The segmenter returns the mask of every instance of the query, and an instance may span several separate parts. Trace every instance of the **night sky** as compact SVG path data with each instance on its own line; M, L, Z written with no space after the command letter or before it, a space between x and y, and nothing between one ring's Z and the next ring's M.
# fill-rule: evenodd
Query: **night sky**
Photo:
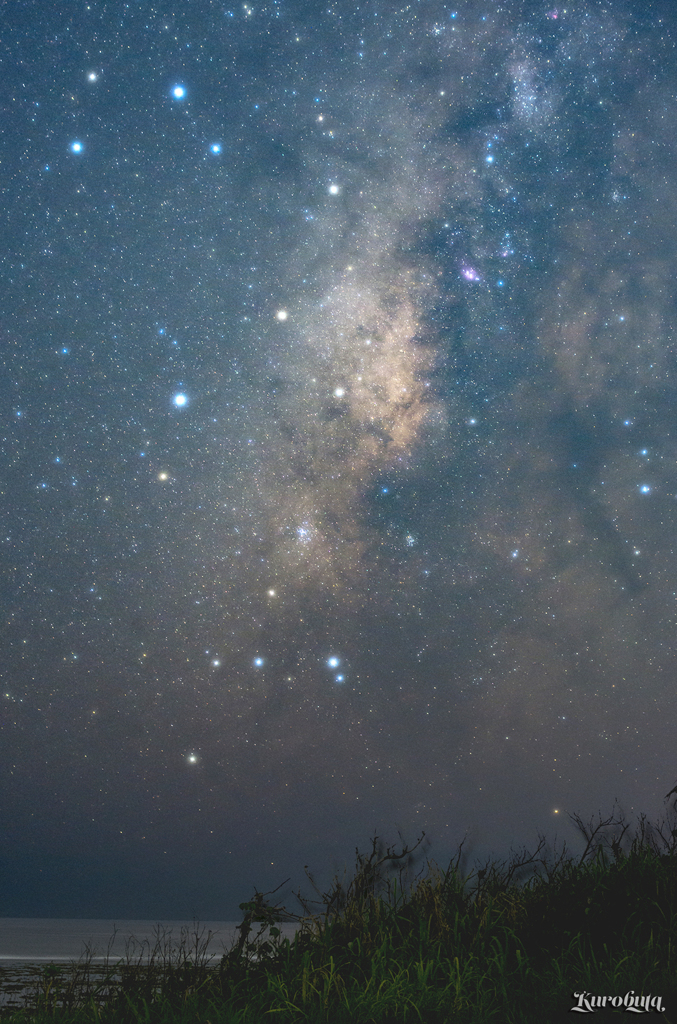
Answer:
M0 517L2 562L0 658L0 914L4 916L235 918L252 891L339 867L374 834L413 841L425 829L431 857L445 864L467 831L467 850L506 854L511 844L535 845L538 831L573 838L566 812L660 813L675 778L675 684L677 676L677 12L671 2L415 3L278 0L249 4L28 0L3 7L1 153Z

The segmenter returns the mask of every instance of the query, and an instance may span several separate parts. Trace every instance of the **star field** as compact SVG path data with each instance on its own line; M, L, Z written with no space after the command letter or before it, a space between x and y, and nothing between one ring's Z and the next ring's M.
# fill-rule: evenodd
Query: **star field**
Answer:
M677 585L677 365L674 329L677 190L677 22L670 4L421 3L219 5L205 1L185 6L31 5L10 11L2 49L7 94L3 130L0 511L3 568L0 727L6 772L0 814L11 825L2 857L4 912L10 916L233 917L254 883L263 891L307 865L332 865L374 834L426 832L441 863L468 830L472 850L501 853L563 823L563 810L591 813L618 798L626 812L658 813L672 773Z

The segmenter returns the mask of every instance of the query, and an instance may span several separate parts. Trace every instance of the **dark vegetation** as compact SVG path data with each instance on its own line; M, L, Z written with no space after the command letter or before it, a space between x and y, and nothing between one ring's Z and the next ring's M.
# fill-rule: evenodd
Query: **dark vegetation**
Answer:
M504 862L489 861L465 874L463 848L445 871L422 857L422 836L414 847L389 848L373 838L368 854L357 853L354 877L338 879L324 892L307 872L314 898L295 893L301 911L292 913L275 900L277 892L258 893L245 904L237 942L219 959L209 953L210 936L198 927L175 948L159 933L154 951L129 945L125 959L100 969L89 956L65 968L45 967L21 1008L5 1012L7 1021L76 1024L172 1024L198 1020L210 1024L259 1024L264 1021L363 1024L499 1022L503 1024L571 1020L572 993L661 995L664 1021L677 1021L677 831L665 820L653 825L642 816L633 830L618 813L586 823L573 816L585 844L581 855L548 850L542 836L533 854L523 849ZM280 933L280 922L294 922L298 930L291 941Z

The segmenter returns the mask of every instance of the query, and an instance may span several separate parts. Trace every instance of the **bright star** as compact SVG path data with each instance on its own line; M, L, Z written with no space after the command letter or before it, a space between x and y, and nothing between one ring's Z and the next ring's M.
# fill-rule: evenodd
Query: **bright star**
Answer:
M212 153L217 155L221 153L222 149L221 144L219 143L213 143L210 148Z
M340 193L340 189L339 185L333 183L329 186L328 190L331 195L337 195Z
M173 97L178 100L185 98L186 94L186 89L181 85L177 85L173 87L172 93Z
M276 318L282 322L287 320L289 315L287 311L283 309L281 309L276 312Z
M334 396L338 398L340 398L344 397L345 393L345 389L341 387L337 387L334 391Z
M255 667L262 667L264 663L264 659L261 657L255 657L253 663Z
M188 399L184 393L178 393L173 396L172 400L174 405L179 408L187 406Z
M343 683L345 679L345 677L341 674L340 674L335 677L335 682L338 683Z
M639 487L641 495L642 494L649 494L652 492L652 488L650 485L644 484Z
M198 761L198 757L196 754L192 753L187 756L187 761L191 764L196 764Z
M340 660L337 656L332 656L327 659L327 665L331 668L337 668L340 664Z
M220 667L221 663L220 659L213 659L211 663L213 667Z
M83 150L83 144L79 141L76 140L71 143L70 148L73 153L81 153Z
M96 72L92 71L90 72L89 72L87 77L89 82L94 82L98 80L98 76Z

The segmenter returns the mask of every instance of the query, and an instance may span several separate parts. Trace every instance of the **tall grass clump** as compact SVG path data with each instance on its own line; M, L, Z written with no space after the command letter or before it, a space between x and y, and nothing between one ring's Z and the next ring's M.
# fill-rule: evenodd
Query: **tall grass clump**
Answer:
M633 831L620 814L587 822L573 818L585 842L582 854L575 856L565 847L550 852L541 836L534 851L520 850L505 861L488 861L467 871L462 843L456 857L444 870L423 856L423 834L414 846L387 847L375 836L367 853L356 852L355 871L322 888L306 869L311 895L295 892L295 911L275 901L278 891L259 893L244 904L238 939L220 960L209 959L203 936L178 957L166 949L145 965L138 957L110 967L106 981L78 989L44 980L31 1003L12 1015L13 1024L52 1021L123 1024L202 1021L206 1024L256 1024L267 1020L287 1024L394 1024L423 1021L427 1024L519 1024L570 1019L574 991L613 996L660 994L666 1021L677 1021L677 833L665 820L653 826L642 816ZM285 938L279 926L284 921L297 925L294 939Z

